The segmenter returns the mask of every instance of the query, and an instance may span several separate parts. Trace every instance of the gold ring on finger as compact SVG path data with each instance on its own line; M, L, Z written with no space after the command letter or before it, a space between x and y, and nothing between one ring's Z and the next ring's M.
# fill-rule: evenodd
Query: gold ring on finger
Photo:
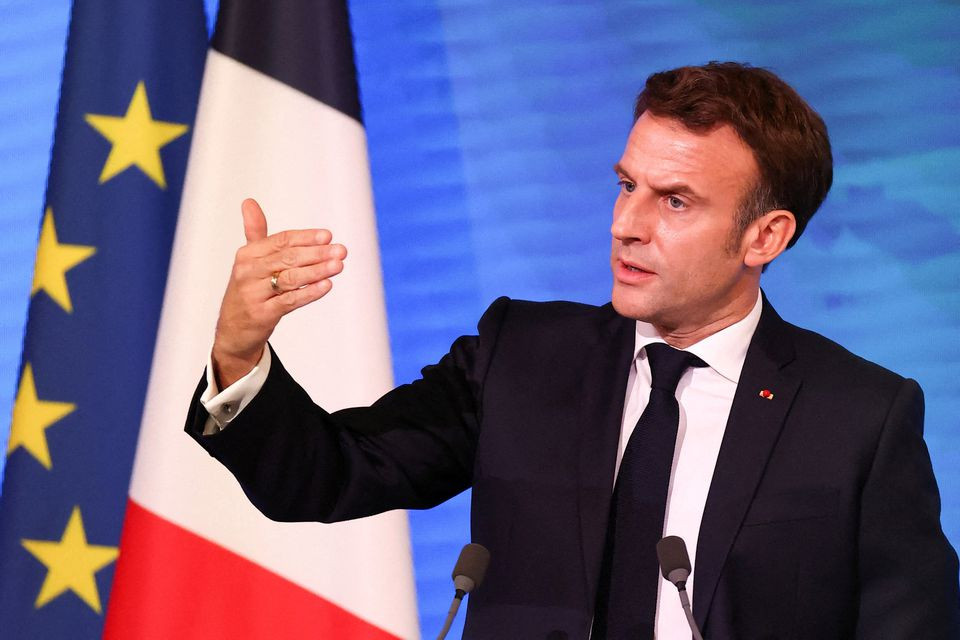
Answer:
M279 286L278 278L281 272L276 270L271 276L270 280L270 284L271 288L275 294L279 295L285 292Z

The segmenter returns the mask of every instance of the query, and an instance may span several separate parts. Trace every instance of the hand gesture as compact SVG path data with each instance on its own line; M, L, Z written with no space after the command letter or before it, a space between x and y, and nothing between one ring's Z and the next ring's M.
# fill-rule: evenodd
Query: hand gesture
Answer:
M267 236L267 224L263 211L254 199L245 199L241 206L246 242L237 252L218 318L212 355L215 377L222 390L250 371L258 362L268 339L281 318L288 313L326 295L332 288L331 278L341 272L347 251L343 245L331 244L332 233L325 229L287 230Z

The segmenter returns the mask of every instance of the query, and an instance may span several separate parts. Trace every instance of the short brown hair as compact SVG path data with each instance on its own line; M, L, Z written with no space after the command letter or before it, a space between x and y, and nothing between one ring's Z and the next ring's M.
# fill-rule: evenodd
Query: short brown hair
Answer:
M768 70L734 62L711 62L703 66L689 66L651 74L636 101L634 120L648 110L654 115L678 120L694 132L705 132L723 124L729 124L753 152L760 171L760 180L744 195L737 215L738 240L748 225L768 211L782 209L791 211L796 219L797 229L788 246L793 245L825 198L832 183L832 157L826 126L821 117L785 82Z

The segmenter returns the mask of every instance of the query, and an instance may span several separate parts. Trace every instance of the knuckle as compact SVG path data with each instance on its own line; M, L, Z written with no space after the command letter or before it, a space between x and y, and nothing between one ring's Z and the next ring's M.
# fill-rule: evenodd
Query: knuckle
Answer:
M293 267L297 262L297 256L296 252L292 249L286 249L280 253L280 260L283 265L287 267Z
M278 283L281 288L288 289L296 288L296 270L294 269L282 271L277 278Z
M233 274L236 280L244 280L250 276L251 268L249 263L244 261L238 261L234 266L233 270Z
M296 292L292 291L279 296L281 303L285 309L290 310L297 308L297 299Z
M282 231L275 235L275 243L278 248L284 248L290 246L290 242L291 240L289 231Z

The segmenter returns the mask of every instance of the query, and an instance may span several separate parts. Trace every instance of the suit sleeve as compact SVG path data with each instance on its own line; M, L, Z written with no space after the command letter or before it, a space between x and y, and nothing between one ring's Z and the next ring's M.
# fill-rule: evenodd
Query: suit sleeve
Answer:
M940 500L928 453L922 437L924 409L922 391L914 380L905 380L891 405L863 491L858 542L860 593L857 638L955 640L960 637L960 603L957 556L944 535L940 523Z
M485 377L509 300L502 298L493 303L481 319L477 336L461 336L437 364L424 368L420 380L394 389L369 407L345 409L331 414L315 404L275 357L263 388L228 428L214 435L202 436L207 414L198 400L207 383L201 380L189 409L185 431L231 471L252 503L265 515L273 520L333 522L358 518L397 508L430 508L470 487L482 408L480 400Z

